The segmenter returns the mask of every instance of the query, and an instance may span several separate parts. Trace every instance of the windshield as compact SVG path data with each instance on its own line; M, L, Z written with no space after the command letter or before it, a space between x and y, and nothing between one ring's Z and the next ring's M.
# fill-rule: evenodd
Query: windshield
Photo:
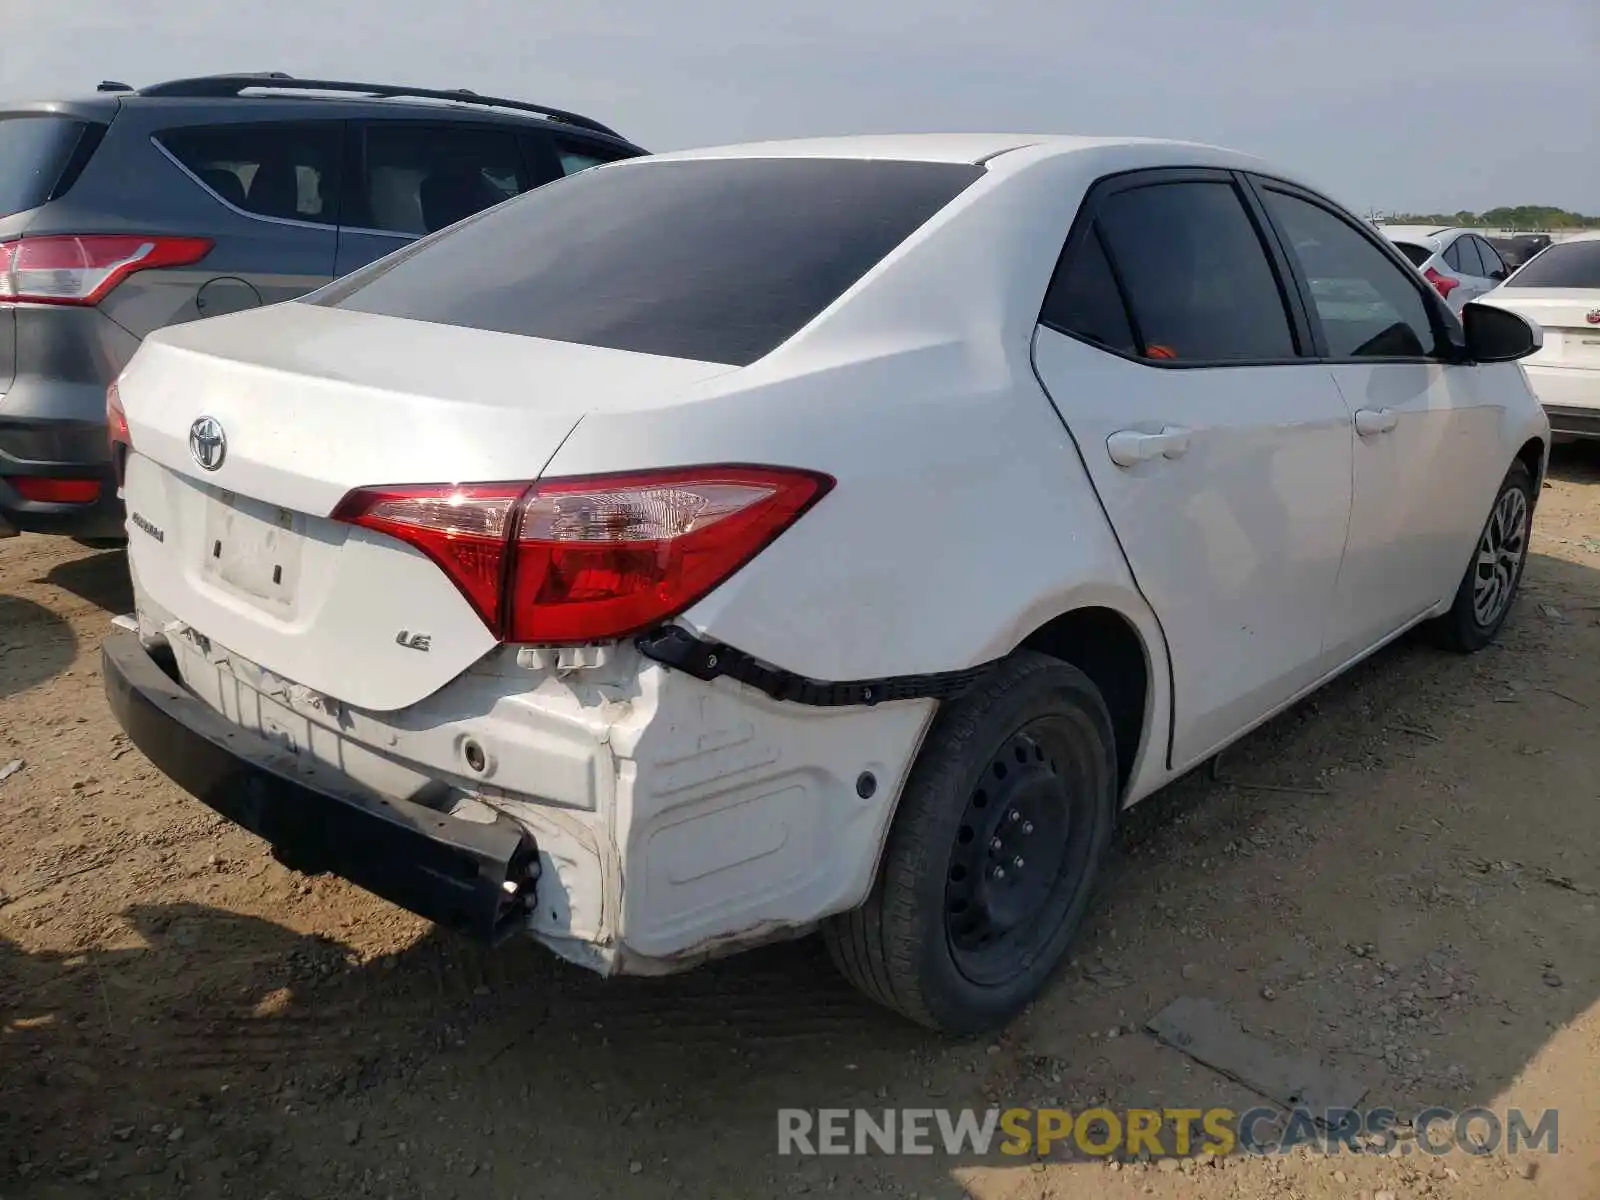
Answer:
M794 334L984 172L971 164L856 159L736 158L629 162L587 171L527 193L383 260L308 298L309 302L350 310L638 352L742 366L759 359Z
M1526 287L1600 289L1600 239L1554 243L1534 257L1503 286L1509 287Z

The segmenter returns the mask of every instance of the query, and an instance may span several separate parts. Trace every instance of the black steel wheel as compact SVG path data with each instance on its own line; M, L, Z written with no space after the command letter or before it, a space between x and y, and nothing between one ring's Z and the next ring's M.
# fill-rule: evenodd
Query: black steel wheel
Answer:
M1002 983L1040 954L1072 898L1075 887L1087 868L1092 842L1094 797L1073 790L1059 763L1071 750L1067 732L1049 719L1029 723L999 746L970 795L957 830L946 879L945 927L957 969L973 983L986 986Z
M823 930L835 961L846 976L872 998L927 1026L954 1034L974 1032L1002 1024L1033 999L1063 956L1087 909L1101 857L1110 840L1119 793L1111 718L1096 687L1077 667L1033 652L1019 651L937 716L900 798L873 890L861 908L828 921Z

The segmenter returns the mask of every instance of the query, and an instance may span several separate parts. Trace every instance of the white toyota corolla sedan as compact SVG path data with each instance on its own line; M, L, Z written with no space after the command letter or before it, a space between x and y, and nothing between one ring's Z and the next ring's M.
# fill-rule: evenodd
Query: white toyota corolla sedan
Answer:
M148 338L108 399L127 512L138 626L105 643L105 684L115 715L148 758L199 799L267 840L291 867L336 873L446 926L489 941L521 932L602 973L656 973L820 926L843 973L876 999L934 1028L966 1032L1005 1021L1041 989L1079 924L1119 813L1414 625L1467 652L1494 638L1516 593L1547 455L1548 424L1516 361L1539 347L1539 329L1518 314L1469 304L1458 319L1379 232L1255 158L1197 144L1046 136L952 135L823 140L704 150L608 165L540 189L424 239L302 300L164 330Z

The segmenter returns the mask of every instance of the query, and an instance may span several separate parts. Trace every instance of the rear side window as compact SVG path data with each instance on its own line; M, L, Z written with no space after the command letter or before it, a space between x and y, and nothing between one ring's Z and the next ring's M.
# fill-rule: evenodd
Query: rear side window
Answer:
M1459 238L1446 249L1442 256L1447 265L1454 271L1461 274L1477 274L1477 264L1473 263L1469 268L1465 250L1467 239Z
M41 206L51 198L73 158L74 152L89 127L86 122L52 114L14 115L0 117L0 218Z
M563 136L557 136L552 140L564 175L573 175L592 167L633 156L618 150L590 141Z
M1506 283L1507 287L1526 287L1600 289L1600 240L1584 240L1552 244L1531 260Z
M1126 308L1097 228L1092 228L1065 256L1049 289L1041 315L1041 322L1052 328L1108 349L1131 355L1138 351Z
M738 366L756 361L795 333L983 173L971 164L812 158L736 158L636 163L559 180L414 248L392 255L316 294L312 302L369 313Z
M1393 261L1381 248L1328 209L1280 191L1265 189L1262 193L1264 203L1281 230L1305 278L1332 358L1396 357L1424 357L1437 343L1419 277Z
M342 151L342 123L333 121L272 125L227 125L168 131L159 135L157 141L214 196L243 211L265 217L333 225L338 221Z
M416 236L434 232L529 190L534 184L513 132L456 125L428 125L409 122L366 127L363 169L357 190L357 211L346 218L345 225Z
M1424 246L1406 242L1396 242L1394 246L1415 266L1420 267L1431 257L1433 252Z
M1097 222L1109 256L1123 284L1144 357L1188 362L1264 361L1293 358L1297 352L1284 301L1268 255L1234 185L1224 182L1197 181L1146 185L1112 193L1097 208Z

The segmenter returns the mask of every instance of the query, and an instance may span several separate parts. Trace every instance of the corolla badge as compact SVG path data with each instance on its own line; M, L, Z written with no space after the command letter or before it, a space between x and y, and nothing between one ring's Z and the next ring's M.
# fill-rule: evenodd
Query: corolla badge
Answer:
M227 451L226 437L222 426L214 417L202 416L193 422L189 434L189 446L192 455L199 466L208 471L215 471L223 464Z

